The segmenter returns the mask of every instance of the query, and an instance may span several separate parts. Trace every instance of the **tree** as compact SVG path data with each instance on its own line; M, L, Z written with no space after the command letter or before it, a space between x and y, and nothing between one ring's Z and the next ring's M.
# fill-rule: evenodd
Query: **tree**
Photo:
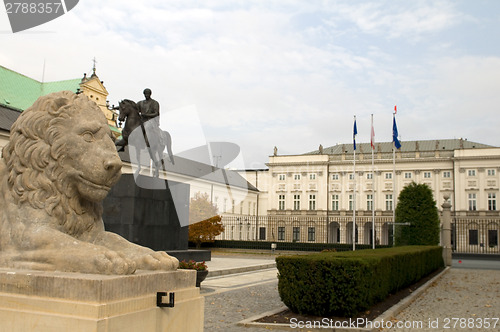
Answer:
M439 238L440 224L438 210L430 187L425 184L419 184L412 182L403 189L399 196L395 215L396 219L396 245L435 245L439 244ZM408 223L411 225L398 225L398 223Z
M196 248L200 248L202 243L214 241L216 236L222 233L225 230L221 221L222 217L218 213L217 207L210 202L208 194L196 193L192 199L191 197L189 212L189 231L188 235L189 241L195 243Z

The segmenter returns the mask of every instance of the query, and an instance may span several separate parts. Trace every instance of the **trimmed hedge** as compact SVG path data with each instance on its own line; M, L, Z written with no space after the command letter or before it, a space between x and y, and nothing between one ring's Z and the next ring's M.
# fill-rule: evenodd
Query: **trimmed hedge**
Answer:
M440 234L440 223L438 210L433 195L432 189L426 184L418 184L413 182L404 187L399 196L397 206L395 213L396 223L396 232L395 237L397 246L403 245L435 245L439 244ZM398 226L398 223L410 223L410 226Z
M403 247L363 250L347 252L329 252L306 255L286 256L280 256L276 258L279 279L278 288L281 299L293 312L301 314L310 314L323 317L334 316L351 317L357 313L364 310L386 298L390 294L414 283L427 275L444 266L442 255L442 248L437 246L408 246Z
M276 250L285 250L308 251L318 251L335 249L337 251L347 251L352 250L352 244L330 243L299 242L281 242L259 241L222 240L216 240L212 243L203 243L201 247L206 248L210 247L217 248L251 249L267 250L271 250L271 244L276 242L277 246ZM357 249L367 249L371 248L371 245L365 244L356 244ZM377 248L390 247L383 245L377 245ZM190 242L189 245L193 246L194 244Z

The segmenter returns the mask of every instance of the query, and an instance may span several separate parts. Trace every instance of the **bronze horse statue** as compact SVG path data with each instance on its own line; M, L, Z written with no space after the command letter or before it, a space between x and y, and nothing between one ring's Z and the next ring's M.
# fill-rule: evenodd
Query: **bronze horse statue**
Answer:
M122 138L115 142L118 151L124 151L125 146L129 145L129 138L132 138L130 144L135 149L138 167L137 174L139 174L141 167L141 159L140 155L142 150L147 149L150 157L155 166L155 171L154 176L158 178L159 174L160 165L165 169L163 157L163 153L166 147L170 161L174 165L174 160L171 147L172 143L171 137L169 133L158 128L154 128L153 120L147 121L143 121L136 102L126 99L119 102L119 115L118 119L120 123L125 122L122 132Z

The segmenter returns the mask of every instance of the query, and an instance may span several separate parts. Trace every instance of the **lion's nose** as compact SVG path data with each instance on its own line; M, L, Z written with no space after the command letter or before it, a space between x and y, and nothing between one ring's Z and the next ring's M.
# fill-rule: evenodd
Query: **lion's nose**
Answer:
M121 160L113 158L114 159L109 159L104 162L104 166L105 170L114 174L120 170L122 166Z

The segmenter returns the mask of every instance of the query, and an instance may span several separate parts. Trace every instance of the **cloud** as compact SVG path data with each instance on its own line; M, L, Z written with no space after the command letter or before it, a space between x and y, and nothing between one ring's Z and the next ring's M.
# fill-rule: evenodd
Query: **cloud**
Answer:
M364 33L379 35L389 38L407 38L418 39L424 34L436 32L445 29L449 28L456 24L463 17L454 8L450 2L444 1L428 1L410 2L379 1L359 4L348 3L333 7L338 13L335 18L341 17L342 19L351 21L359 29Z
M245 160L254 165L263 165L275 144L282 153L299 154L338 143L349 143L352 138L352 116L358 115L359 141L369 142L369 116L374 113L377 141L391 140L391 114L395 103L399 106L398 124L404 139L451 138L456 135L476 136L478 141L485 141L487 122L471 117L471 112L492 120L493 105L499 105L495 90L498 85L498 56L482 55L479 47L473 51L468 48L470 41L460 34L461 38L448 38L450 33L481 24L490 27L494 20L481 21L481 14L469 13L454 2L440 1L397 2L343 1L319 3L270 1L234 3L230 1L150 1L146 3L128 0L113 1L84 0L69 13L29 33L2 34L2 41L10 47L0 53L0 64L40 80L45 60L45 81L78 78L91 71L93 58L97 58L97 72L108 90L110 103L116 105L120 99L142 100L142 89L149 86L153 91L153 97L160 102L162 113L190 107L196 109L199 121L196 125L196 133L203 132L208 141L228 141L240 144ZM166 129L188 128L180 115L165 122ZM190 130L176 130L174 141L191 142ZM500 144L498 139L490 139L491 144Z

